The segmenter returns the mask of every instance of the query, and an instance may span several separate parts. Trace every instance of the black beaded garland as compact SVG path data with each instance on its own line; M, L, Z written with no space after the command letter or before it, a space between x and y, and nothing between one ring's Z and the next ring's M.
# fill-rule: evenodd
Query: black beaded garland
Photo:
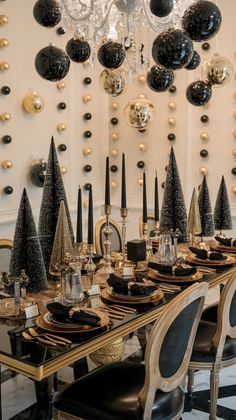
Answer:
M63 152L67 150L67 148L66 144L61 144L58 146L58 150L61 152Z
M35 61L35 67L38 73L41 77L50 81L58 81L64 78L67 74L69 70L70 66L70 58L66 55L64 51L52 45L48 45L50 46L44 48L40 50L36 56Z
M165 182L162 182L161 185L161 186L164 190L165 186Z
M91 186L91 183L87 183L85 184L84 185L84 189L85 191L89 191Z
M117 172L118 170L118 169L117 165L111 165L110 170L112 172Z
M9 95L11 91L10 87L8 86L3 86L1 89L1 93L4 95Z
M143 169L145 166L145 162L143 161L139 161L137 162L137 166L139 169Z
M77 63L81 63L86 61L90 56L91 52L91 48L88 42L83 40L71 38L67 43L66 47L66 51L71 60Z
M50 28L55 27L60 21L62 16L61 13L60 4L55 0L38 0L35 4L33 8L33 14L36 21L41 25L45 27Z
M59 105L57 106L59 110L65 110L67 106L65 102L61 102L57 104Z
M116 69L122 65L124 61L125 57L125 51L123 48L122 44L118 43L119 42L108 41L108 42L104 44L99 48L97 56L100 63L100 64L106 68L112 69Z
M173 85L169 88L169 92L171 93L175 93L177 90L176 86L174 85Z
M206 123L210 120L209 119L208 115L202 115L200 119L202 123Z
M92 118L92 114L90 113L85 113L83 117L85 120L91 120Z
M84 166L83 169L85 172L91 172L92 170L92 166L88 164Z
M87 138L91 138L92 136L92 132L88 130L87 129L84 133L84 137Z
M9 135L4 135L2 138L2 142L5 144L10 144L12 141L12 137Z
M210 49L210 43L206 42L202 44L202 48L205 52L206 51Z
M233 169L232 167L231 173L234 175L236 175L236 167L234 167Z
M58 27L56 31L58 35L64 35L66 32L64 28L62 27Z
M92 79L89 77L85 77L83 81L84 84L87 85L91 84L92 83Z
M11 185L10 187L9 185L3 188L5 189L3 190L6 195L9 195L13 193L13 189Z
M113 118L112 117L110 121L112 125L117 125L119 121L118 118L114 117Z
M169 133L167 137L169 141L173 141L176 140L176 137L174 133Z
M208 151L206 149L202 149L200 152L200 156L204 158L208 156Z

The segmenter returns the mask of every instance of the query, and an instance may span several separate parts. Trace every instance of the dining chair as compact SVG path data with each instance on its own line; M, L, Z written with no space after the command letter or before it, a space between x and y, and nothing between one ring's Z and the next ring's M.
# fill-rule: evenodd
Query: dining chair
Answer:
M183 410L184 398L184 392L181 385L185 379L194 340L208 287L206 283L192 285L167 304L162 313L155 323L149 336L145 354L145 365L133 362L116 362L96 369L70 385L56 397L54 404L55 419L60 420L82 419L87 420L126 420L137 419L148 420L152 419L175 420L180 418Z
M110 237L111 245L111 250L114 251L121 252L122 248L122 243L121 230L119 226L114 219L109 219L109 226L112 231L112 233ZM105 217L101 217L97 222L95 226L95 243L96 251L98 255L103 255L104 253L103 245L105 238L103 231L106 225L106 221Z
M204 312L200 322L193 347L193 351L189 365L188 378L188 395L191 401L193 392L194 374L194 370L208 370L211 372L210 377L210 420L215 420L217 413L217 405L219 382L219 374L221 369L232 365L236 363L236 276L234 272L225 285L220 296L219 305L211 307Z
M155 221L154 214L148 214L147 217L147 236L150 237L154 237L155 235ZM143 230L142 215L140 215L139 220L139 232L140 238L142 238L144 233Z
M11 256L11 252L13 244L13 241L8 239L0 239L0 273L9 271L10 260Z

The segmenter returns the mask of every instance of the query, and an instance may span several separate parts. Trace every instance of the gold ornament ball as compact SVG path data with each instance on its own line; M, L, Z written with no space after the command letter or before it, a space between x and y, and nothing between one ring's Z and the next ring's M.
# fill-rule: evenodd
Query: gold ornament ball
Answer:
M112 104L112 108L114 111L118 110L119 106L120 105L116 102L113 102Z
M236 139L236 129L234 129L233 131L233 135Z
M5 15L0 15L0 25L4 25L8 23L9 20L7 16Z
M65 81L58 81L57 84L57 89L60 90L64 89L66 86L66 85Z
M86 156L88 156L92 154L92 148L88 147L83 150L83 154Z
M83 62L83 67L88 68L90 66L90 62L91 61L87 60Z
M83 102L86 103L90 101L91 101L92 98L91 95L87 95L89 94L83 96Z
M0 115L0 119L3 121L10 121L11 117L11 114L9 113L3 113Z
M115 180L111 180L110 185L112 189L116 189L118 185L116 181Z
M0 39L0 48L5 48L9 46L9 42L8 39L4 38Z
M205 61L202 66L202 77L204 81L209 83L214 87L220 87L226 84L230 81L233 71L233 67L231 63L227 58L220 56L215 56L210 59Z
M138 77L138 81L140 84L144 84L146 81L146 76L144 75L139 75Z
M6 160L2 162L2 167L5 169L9 169L13 167L13 162L9 160Z
M210 140L209 139L209 134L207 132L203 132L199 134L201 135L200 136L201 140L206 141Z
M83 204L84 209L85 208L88 208L88 203L89 205L88 200L85 200Z
M112 132L111 135L111 139L115 141L119 139L119 136L117 132Z
M4 71L4 70L8 70L10 68L10 64L8 62L4 61L0 63L0 69Z
M129 126L139 129L143 129L147 127L149 124L153 122L155 115L155 108L153 104L149 101L147 99L143 99L139 97L132 100L126 105L124 111L124 115L125 119Z
M57 125L57 130L60 132L65 131L67 127L65 123L61 123Z
M236 158L236 148L235 148L231 150L233 151L232 152L233 156L235 156Z
M168 103L168 107L170 111L175 111L176 109L176 103L172 101Z
M31 94L24 98L23 103L23 107L26 112L31 113L39 113L43 110L44 106L44 99L39 95L35 93Z
M61 174L63 175L67 173L67 168L64 166L63 166L59 169L61 169Z
M128 85L128 77L127 72L126 70L122 68L117 68L119 69L104 69L101 73L99 79L99 84L102 90L113 97L116 97L122 94L126 89Z
M143 178L139 178L138 181L139 186L143 186Z
M208 169L205 167L200 167L199 170L202 175L204 175L205 173L205 176L208 172Z
M233 186L235 187L231 187L233 188L231 189L234 194L236 194L236 186Z
M147 145L143 143L140 143L139 146L139 150L142 151L142 152L147 150Z
M176 121L175 118L172 117L168 119L168 122L169 126L174 127L176 125Z
M110 153L112 157L117 157L119 153L117 149L112 149Z

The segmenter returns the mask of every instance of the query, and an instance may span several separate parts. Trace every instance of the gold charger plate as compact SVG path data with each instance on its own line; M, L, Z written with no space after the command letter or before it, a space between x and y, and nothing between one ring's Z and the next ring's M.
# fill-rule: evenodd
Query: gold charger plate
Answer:
M151 299L155 298L155 296L159 293L158 289L154 290L152 293L147 296L143 296L125 295L119 294L113 291L112 288L113 287L109 287L106 289L109 294L115 298L121 299L124 301L129 302L127 303L132 302L136 303L138 301L142 301L142 303L143 303L150 300Z
M193 275L189 276L183 276L165 275L160 273L153 270L150 270L148 274L148 277L153 280L161 280L162 282L173 283L192 283L196 281L198 281L203 277L203 273L202 273L198 271Z
M153 303L158 303L164 297L164 293L160 290L157 290L157 292L154 296L148 295L150 296L141 299L140 297L137 299L128 301L123 299L122 295L118 295L122 297L113 296L115 295L109 293L109 288L108 288L101 290L101 297L113 303L121 303L131 305L139 305Z
M192 263L204 266L215 267L225 267L223 266L231 265L235 263L235 258L233 257L229 257L229 256L224 260L216 261L212 260L205 260L199 259L190 254L185 257L185 259L186 261Z
M215 244L211 244L211 248L215 251L223 252L236 253L236 247L228 247L221 245Z
M57 325L58 324L50 323L49 321L45 321L45 316L40 315L36 320L36 322L37 326L47 331L66 334L66 333L71 334L78 334L88 332L96 332L105 327L108 326L109 322L110 322L109 317L105 312L95 309L89 308L89 311L93 312L100 317L101 321L100 325L96 326L82 325L77 325L77 328L74 327L70 328Z

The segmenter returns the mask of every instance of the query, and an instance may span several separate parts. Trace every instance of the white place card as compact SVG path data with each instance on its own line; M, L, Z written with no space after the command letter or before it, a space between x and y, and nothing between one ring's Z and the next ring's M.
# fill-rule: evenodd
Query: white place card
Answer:
M124 266L122 269L122 275L125 276L134 276L134 267L132 266Z
M101 291L100 289L100 285L99 284L95 284L91 286L87 291L87 293L89 296L100 295Z
M26 319L34 317L39 315L38 305L37 304L34 304L30 305L26 307L25 308L25 313Z

